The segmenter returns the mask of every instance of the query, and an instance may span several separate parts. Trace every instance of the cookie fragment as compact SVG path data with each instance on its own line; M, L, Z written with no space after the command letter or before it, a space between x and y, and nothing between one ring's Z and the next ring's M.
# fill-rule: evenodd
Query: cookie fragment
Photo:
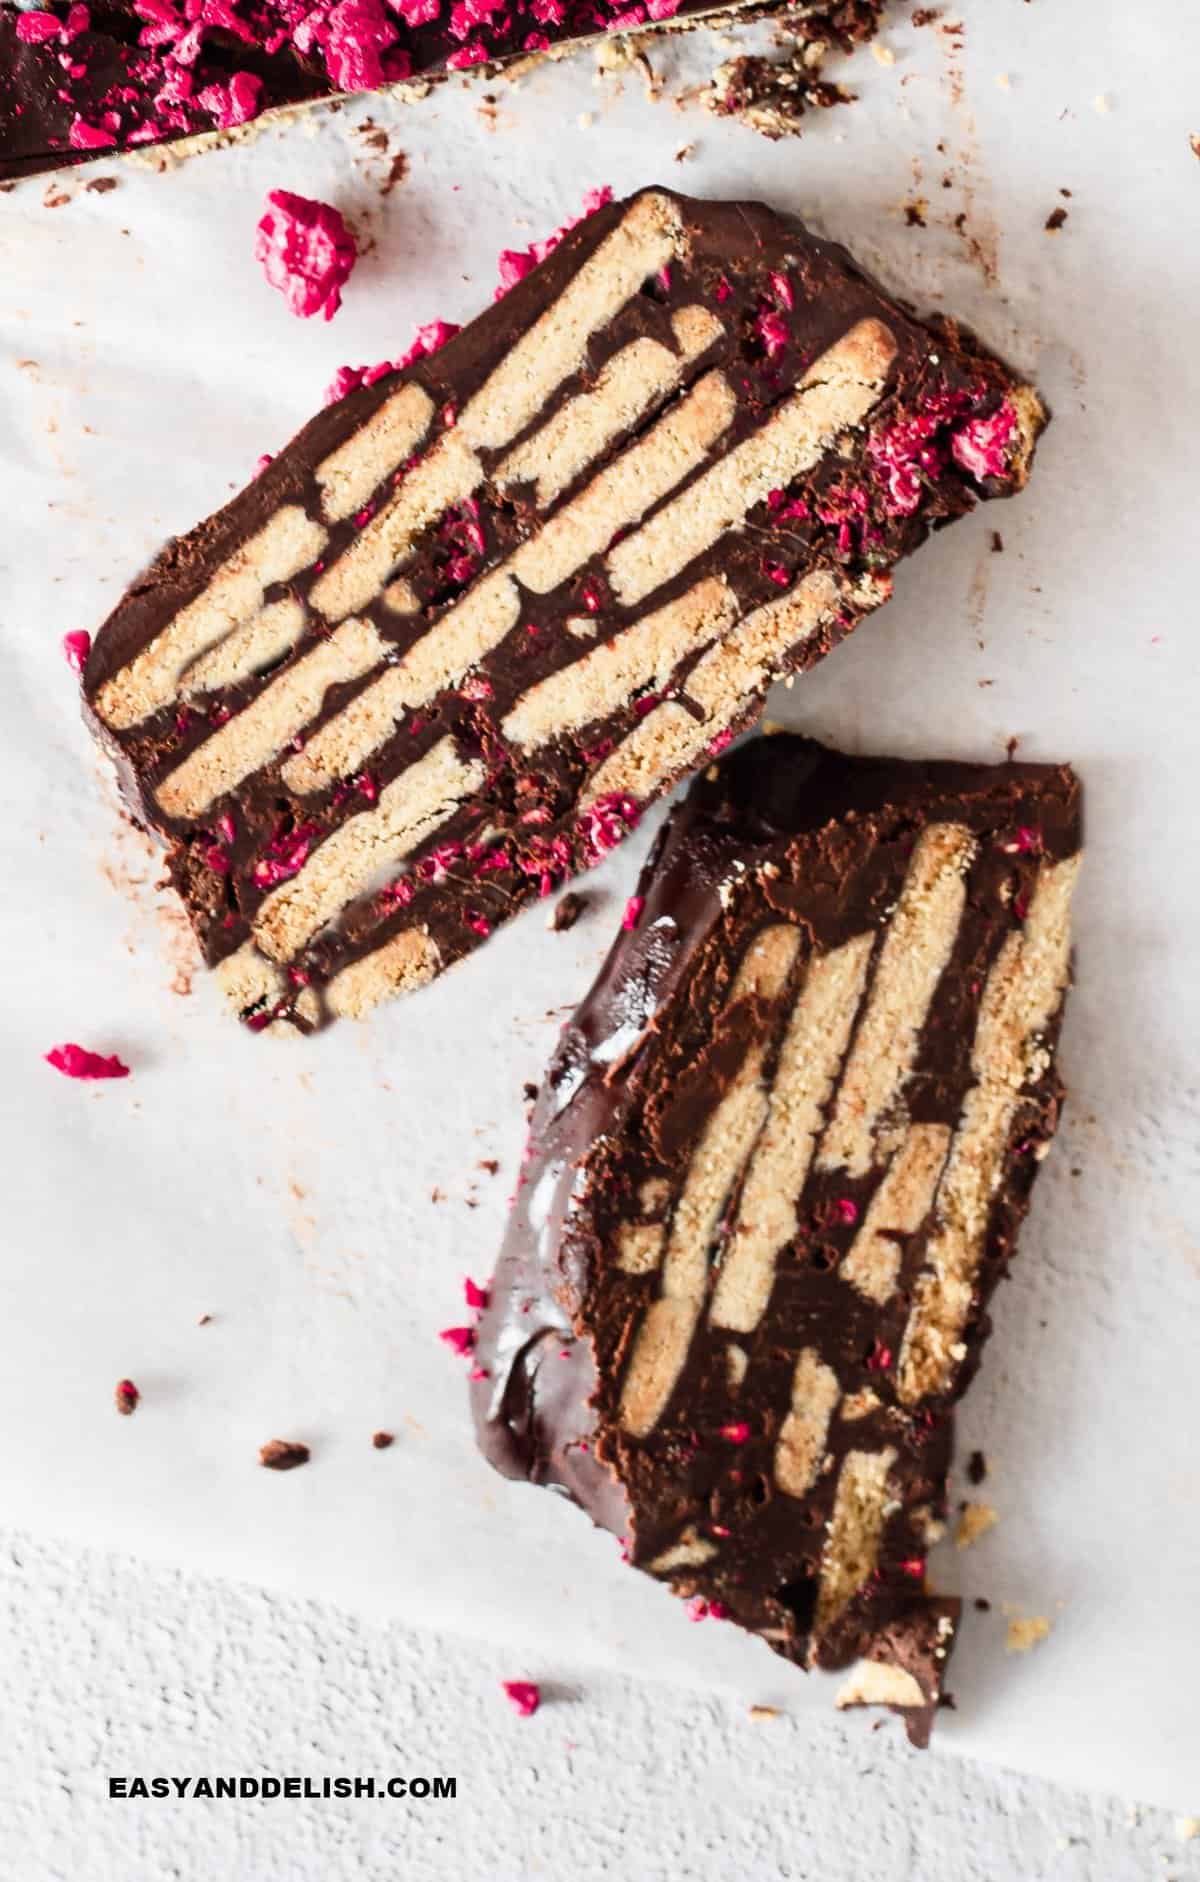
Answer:
M701 1612L729 1617L801 1667L856 1668L838 1703L891 1705L923 1743L940 1697L960 1606L929 1591L925 1558L946 1514L953 1406L972 1378L990 1327L987 1301L1008 1263L1062 1102L1054 1055L1070 971L1069 905L1080 861L1080 789L1070 769L1019 763L995 766L847 758L788 734L755 741L707 772L669 822L638 886L645 910L636 929L622 931L552 1061L533 1117L528 1162L473 1347L483 1373L471 1392L480 1447L501 1473L560 1488L624 1541L628 1558Z

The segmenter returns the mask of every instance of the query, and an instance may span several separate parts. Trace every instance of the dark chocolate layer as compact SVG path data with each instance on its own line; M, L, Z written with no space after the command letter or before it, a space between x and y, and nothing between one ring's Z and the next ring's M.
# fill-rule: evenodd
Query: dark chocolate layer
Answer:
M1079 787L1069 769L849 759L791 735L756 740L705 773L667 825L637 889L635 926L624 930L561 1041L536 1105L517 1199L477 1338L473 1402L481 1448L503 1474L558 1486L625 1542L629 1559L806 1666L871 1661L842 1703L895 1703L920 1735L937 1694L957 1612L925 1591L925 1553L945 1510L953 1404L969 1383L990 1327L986 1304L1008 1261L1062 1102L1054 1055L1069 967L1068 907L1080 848Z
M713 204L651 190L593 214L514 290L439 351L322 411L227 508L165 550L99 631L84 687L94 727L116 759L136 814L167 841L170 868L210 965L220 963L243 1015L310 1026L441 972L517 909L596 860L662 792L755 721L772 679L810 667L890 593L889 567L976 500L1020 488L1044 414L1034 394L952 323L921 324L838 249L758 204Z

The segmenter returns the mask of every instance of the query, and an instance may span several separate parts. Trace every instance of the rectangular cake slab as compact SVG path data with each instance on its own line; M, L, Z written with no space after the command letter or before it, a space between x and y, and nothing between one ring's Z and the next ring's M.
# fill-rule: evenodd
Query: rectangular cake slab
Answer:
M988 1330L987 1302L1008 1261L1062 1102L1053 1060L1070 970L1070 901L1080 862L1079 786L1068 768L851 760L791 735L757 740L706 773L665 829L598 980L566 1030L538 1100L516 1205L474 1346L473 1401L484 1454L504 1473L561 1488L621 1538L628 1558L708 1613L735 1621L800 1665L839 1668L858 1661L839 1703L892 1705L923 1742L939 1699L959 1607L928 1589L925 1556L945 1517L953 1406L971 1380Z
M101 627L85 673L86 710L119 769L135 813L168 844L169 868L205 954L248 1024L311 1028L426 984L527 903L545 895L614 846L654 800L755 721L773 680L811 667L890 593L890 567L977 500L1021 488L1044 415L1037 395L951 322L920 323L835 247L761 205L706 203L653 188L594 213L503 299L441 349L326 408L226 509L166 549Z

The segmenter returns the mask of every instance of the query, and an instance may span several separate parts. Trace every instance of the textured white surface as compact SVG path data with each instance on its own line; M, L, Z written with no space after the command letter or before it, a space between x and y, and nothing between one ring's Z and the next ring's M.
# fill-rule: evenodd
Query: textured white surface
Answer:
M0 543L2 935L10 1000L3 1016L6 1237L0 1351L11 1415L0 1454L0 1492L10 1521L408 1619L615 1673L644 1672L700 1689L699 1711L752 1698L825 1708L829 1687L802 1679L727 1628L694 1629L657 1587L618 1570L613 1546L553 1498L500 1484L473 1455L459 1372L434 1335L461 1315L461 1274L490 1266L520 1148L522 1080L539 1076L559 1018L587 986L648 834L606 865L597 912L565 938L531 914L429 994L301 1048L248 1038L226 1021L208 984L180 998L178 924L155 899L143 850L118 827L57 646L63 629L94 625L165 533L192 525L308 414L337 363L395 355L420 319L469 316L491 292L495 250L549 230L602 180L622 191L659 176L712 195L759 194L803 212L920 302L956 309L1039 378L1056 411L1031 495L959 525L901 574L896 602L777 707L780 715L853 747L998 756L1014 734L1026 756L1075 758L1088 787L1092 854L1080 901L1081 975L1064 1043L1074 1107L1048 1169L962 1437L987 1449L1001 1525L971 1554L936 1566L995 1604L970 1620L953 1672L961 1709L938 1727L941 1746L1191 1809L1196 1805L1200 1495L1191 1382L1200 1320L1194 935L1200 912L1194 797L1194 529L1199 251L1191 241L1200 171L1190 150L1200 18L1180 0L1125 30L1125 8L973 0L964 47L903 25L888 35L897 63L855 62L861 104L776 147L691 110L593 86L586 62L543 71L481 113L479 90L451 88L413 109L373 100L158 176L125 168L112 195L86 195L81 176L0 197L0 434L8 525ZM272 185L336 200L372 239L334 328L294 323L251 263L253 224ZM125 1055L136 1075L121 1087L68 1087L40 1063L47 1045L67 1037ZM353 128L371 116L413 157L410 178L384 199ZM1004 1655L1002 1602L1053 1619L1052 1638L1025 1661ZM312 1441L313 1466L284 1479L257 1471L257 1445L272 1434ZM134 1420L110 1414L112 1382L129 1372L146 1395ZM858 1760L877 1756L863 1720L845 1728ZM655 55L702 69L701 41ZM925 197L929 228L906 226L903 202ZM401 1435L382 1456L366 1440L379 1424ZM1042 226L1060 202L1071 212L1060 236ZM289 1704L266 1685L261 1705L275 1719ZM924 1787L957 1782L934 1757ZM131 1619L131 1653L152 1646Z
M1200 1841L1184 1842L1169 1815L1003 1772L911 1752L894 1720L874 1734L813 1716L752 1720L741 1701L577 1668L549 1647L527 1657L401 1625L366 1622L327 1603L282 1597L7 1532L0 1539L0 1633L17 1646L4 1660L5 1703L0 1718L0 1874L25 1882L417 1882L983 1882L1191 1882L1200 1876ZM456 1776L454 1801L109 1800L108 1776ZM499 1680L537 1675L546 1701L532 1720L519 1720L499 1692Z

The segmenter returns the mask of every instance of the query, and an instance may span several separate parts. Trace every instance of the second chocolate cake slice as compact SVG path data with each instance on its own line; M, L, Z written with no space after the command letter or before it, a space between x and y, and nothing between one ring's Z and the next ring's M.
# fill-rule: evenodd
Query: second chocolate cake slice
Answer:
M890 593L889 569L935 527L1023 484L1043 414L1036 395L951 323L920 324L837 249L760 205L703 203L653 189L595 213L513 291L440 351L323 411L228 508L167 549L101 628L85 674L87 707L142 820L159 833L204 952L249 1023L311 1027L429 981L521 906L595 861L635 823L644 807L754 721L774 678L810 667Z
M958 1605L927 1592L924 1559L945 1507L953 1403L971 1379L988 1326L987 1300L1007 1265L1061 1102L1053 1061L1070 966L1069 907L1080 856L1078 785L1067 768L896 763L845 758L792 736L757 740L708 773L669 823L599 980L567 1029L535 1109L528 1160L475 1346L474 1404L482 1448L501 1472L560 1487L624 1541L630 1559L712 1614L736 1621L800 1664L838 1668L859 1660L840 1702L891 1704L925 1737L955 1629Z

